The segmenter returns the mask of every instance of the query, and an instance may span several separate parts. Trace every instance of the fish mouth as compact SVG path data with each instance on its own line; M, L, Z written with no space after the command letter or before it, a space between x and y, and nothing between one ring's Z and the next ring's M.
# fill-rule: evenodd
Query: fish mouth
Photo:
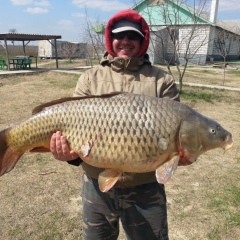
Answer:
M228 135L224 141L222 147L224 150L224 152L233 147L233 143L232 136L230 135Z

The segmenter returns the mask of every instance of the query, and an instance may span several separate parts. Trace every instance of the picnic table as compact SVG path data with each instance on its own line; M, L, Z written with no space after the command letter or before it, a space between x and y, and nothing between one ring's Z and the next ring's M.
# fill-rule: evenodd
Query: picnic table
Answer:
M30 70L32 61L28 56L17 56L13 58L8 59L10 60L9 61L10 66L13 65L13 68L16 69L25 69L29 68Z

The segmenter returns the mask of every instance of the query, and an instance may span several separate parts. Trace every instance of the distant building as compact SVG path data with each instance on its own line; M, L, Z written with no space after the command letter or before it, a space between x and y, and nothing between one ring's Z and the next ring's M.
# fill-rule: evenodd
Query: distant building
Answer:
M227 60L232 60L239 59L240 55L240 34L239 27L240 21L216 21L219 0L212 0L210 12L208 15L202 13L198 15L196 10L182 3L185 1L163 0L143 0L137 4L132 9L140 13L147 21L150 27L151 33L150 32L151 40L148 52L150 59L153 63L161 63L170 62L176 52L176 46L174 49L174 44L177 44L178 60L179 64L184 64L186 60L185 51L189 46L189 64L204 64L208 61L217 60L223 60L222 54L220 53L221 47L227 56ZM186 40L191 36L191 41Z
M70 59L77 58L86 58L87 56L87 43L73 42L67 41L57 40L57 52L58 58L72 58ZM38 44L38 57L41 58L55 58L56 54L53 46L54 42L55 41L41 40Z

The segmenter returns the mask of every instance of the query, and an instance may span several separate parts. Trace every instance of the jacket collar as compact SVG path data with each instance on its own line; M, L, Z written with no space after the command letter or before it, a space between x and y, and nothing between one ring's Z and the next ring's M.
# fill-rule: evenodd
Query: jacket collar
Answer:
M100 64L103 66L109 65L114 71L118 72L123 70L134 71L138 71L141 66L145 63L147 64L151 64L149 60L149 58L147 54L146 54L142 57L136 58L126 59L119 57L114 57L110 55L106 52L101 60Z

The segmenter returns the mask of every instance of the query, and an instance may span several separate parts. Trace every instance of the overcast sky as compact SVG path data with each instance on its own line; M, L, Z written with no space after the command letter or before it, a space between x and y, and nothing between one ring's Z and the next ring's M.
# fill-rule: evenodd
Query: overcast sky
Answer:
M132 7L136 1L130 0L1 0L0 11L1 20L0 25L0 33L7 33L11 29L16 29L18 33L39 34L46 34L61 35L63 40L76 41L80 41L83 28L86 17L86 13L89 19L98 19L102 22L106 22L112 15L120 10ZM240 19L240 0L219 0L218 19L221 20Z

